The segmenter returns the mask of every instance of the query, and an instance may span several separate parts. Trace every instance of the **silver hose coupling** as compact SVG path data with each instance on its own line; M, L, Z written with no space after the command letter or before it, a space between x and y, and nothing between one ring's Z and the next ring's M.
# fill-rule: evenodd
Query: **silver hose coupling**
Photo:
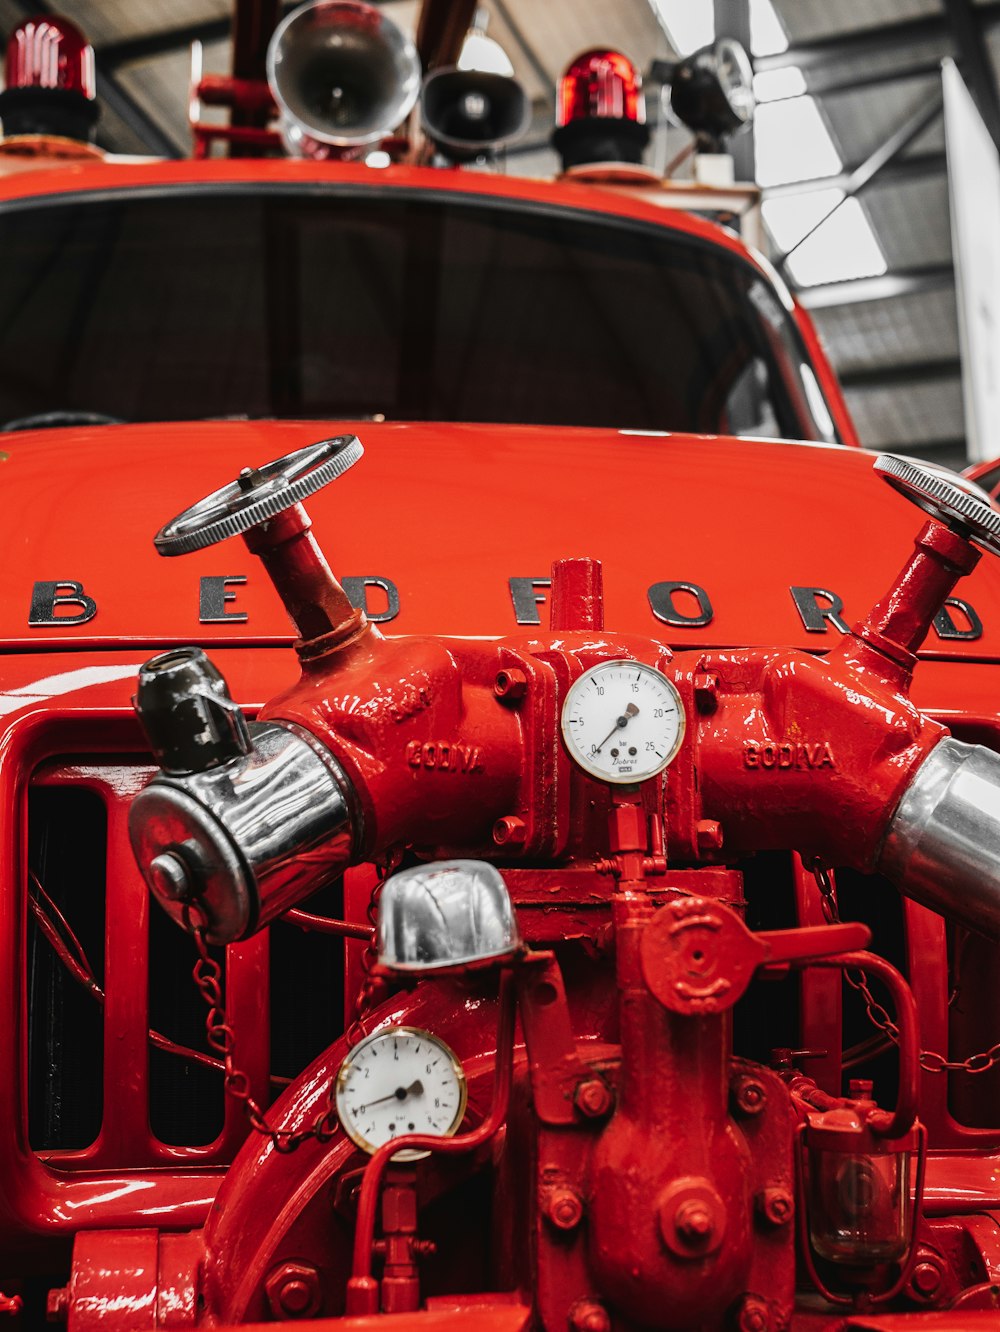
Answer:
M909 896L977 932L1000 939L1000 755L984 747L970 745L950 737L941 741L924 760L900 801L884 840L877 868Z

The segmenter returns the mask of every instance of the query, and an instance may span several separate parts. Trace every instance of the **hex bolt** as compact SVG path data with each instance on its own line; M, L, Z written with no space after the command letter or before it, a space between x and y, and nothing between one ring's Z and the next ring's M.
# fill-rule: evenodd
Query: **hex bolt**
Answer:
M923 1299L931 1299L940 1289L943 1277L943 1273L938 1262L925 1253L916 1264L910 1279L910 1284L913 1294Z
M264 483L264 478L260 471L256 468L247 466L242 468L237 479L237 483L241 492L246 493L252 492L256 488Z
M770 1225L777 1227L787 1224L792 1218L794 1207L792 1195L787 1189L780 1187L770 1187L762 1190L757 1196L755 1201L759 1215Z
M281 1289L278 1300L284 1312L290 1316L303 1315L308 1308L311 1298L311 1293L308 1285L304 1280L297 1278L286 1282Z
M613 1096L610 1088L601 1078L593 1077L580 1082L575 1089L574 1102L577 1109L587 1118L600 1119L607 1116L613 1106Z
M515 845L522 845L527 839L527 827L524 820L516 816L510 815L501 817L495 822L493 830L493 840L498 846Z
M596 1301L588 1300L580 1300L573 1305L569 1313L569 1324L572 1332L610 1332L611 1326L611 1321L608 1313L604 1306Z
M773 1327L773 1323L770 1311L765 1301L753 1295L747 1295L743 1299L739 1309L737 1324L739 1332L770 1332Z
M678 1207L674 1219L674 1226L678 1237L685 1245L693 1247L703 1245L712 1238L714 1231L714 1221L710 1210L702 1200L690 1199Z
M497 698L506 702L514 702L523 698L526 692L528 683L526 674L518 668L503 668L496 674L494 685L494 693Z
M545 1214L556 1228L567 1232L576 1229L583 1217L583 1202L579 1195L569 1187L561 1187L551 1190L545 1205Z
M716 711L718 706L718 677L710 673L695 673L693 681L695 703L698 711L704 714L710 714Z
M713 851L721 849L723 842L723 830L721 824L714 820L702 819L697 821L696 828L697 844L700 851Z
M747 1076L741 1078L733 1085L732 1092L733 1102L736 1112L744 1116L753 1116L759 1114L765 1108L767 1097L766 1089L763 1084L755 1078Z
M312 1317L318 1313L321 1305L321 1290L318 1270L312 1265L302 1262L285 1262L276 1266L268 1276L265 1283L265 1291L273 1317L277 1319Z

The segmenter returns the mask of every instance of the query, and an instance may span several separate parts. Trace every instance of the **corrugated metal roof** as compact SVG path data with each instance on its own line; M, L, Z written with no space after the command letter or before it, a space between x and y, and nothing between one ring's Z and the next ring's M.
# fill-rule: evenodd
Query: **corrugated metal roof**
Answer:
M963 420L960 381L956 376L909 385L903 390L873 387L846 391L847 402L864 442L877 441L876 447L899 451L934 454L936 445L942 445L954 453L955 425Z
M953 35L942 0L775 0L793 49L777 61L794 62L796 44L821 42L804 65L807 85L815 94L847 169L861 165L940 90L940 58L954 52ZM935 456L958 457L964 430L960 382L957 376L958 333L954 288L950 285L879 300L865 299L873 288L846 291L842 303L816 310L815 317L835 364L848 380L847 396L863 442L872 447L906 447ZM891 273L947 272L952 262L948 190L945 170L943 120L940 116L907 145L859 196ZM987 36L992 60L1000 73L1000 27Z
M911 18L940 13L939 0L784 0L778 7L786 30L792 41L807 41L840 33L884 26Z
M128 0L127 4L119 0L57 0L48 7L77 22L96 46L108 45L141 36L177 30L215 18L225 18L231 11L230 0L171 0L168 5L159 0ZM32 12L29 6L22 6L20 12Z
M947 180L942 174L922 179L894 182L887 185L874 184L865 196L864 202L890 269L910 269L951 262L951 246Z
M890 299L844 305L816 311L814 318L827 350L843 373L880 367L889 371L898 365L929 361L936 357L955 358L959 353L955 292L948 289L900 296Z
M822 109L847 166L857 165L878 148L899 125L926 103L939 87L939 76L930 75L821 97Z
M487 0L485 8L492 14L507 12L554 83L571 59L589 47L609 45L623 52L645 70L654 58L670 56L671 49L650 4L643 0L624 0L610 5L606 0L556 0L541 4L536 0ZM525 62L515 50L508 50L519 78Z

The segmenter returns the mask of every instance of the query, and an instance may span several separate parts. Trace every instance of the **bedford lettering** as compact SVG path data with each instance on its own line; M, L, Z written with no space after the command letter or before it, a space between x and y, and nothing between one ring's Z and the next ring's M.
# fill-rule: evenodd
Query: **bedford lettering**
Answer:
M97 615L97 603L78 580L37 580L32 587L28 620L29 627L65 627L85 624ZM646 595L652 616L673 629L702 629L713 623L715 611L707 588L690 580L661 580L649 586ZM831 629L842 635L850 633L842 596L830 588L810 585L791 585L788 590L804 630L809 634L828 635ZM204 575L198 579L198 621L202 624L246 624L250 616L237 608L239 588L247 584L246 575ZM364 610L369 620L380 624L392 621L400 615L401 601L397 585L386 576L344 576L340 581L352 605ZM984 624L971 602L954 596L947 599L933 621L933 633L941 641L973 641L983 638ZM507 584L516 623L523 625L540 625L551 582L547 577L508 577Z
M63 579L51 581L37 581L33 585L28 620L29 626L58 626L83 624L93 619L97 613L97 602L85 593L82 584L73 580ZM69 613L58 608L78 607L77 613Z

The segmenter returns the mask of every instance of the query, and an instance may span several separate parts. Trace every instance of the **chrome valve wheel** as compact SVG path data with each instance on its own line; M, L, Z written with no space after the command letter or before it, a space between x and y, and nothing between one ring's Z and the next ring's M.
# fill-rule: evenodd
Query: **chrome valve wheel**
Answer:
M976 485L943 468L886 453L876 460L874 468L888 483L926 512L963 536L995 554L1000 556L1000 513L990 505L989 496Z
M162 556L177 556L211 546L230 536L242 533L302 501L344 473L362 457L363 447L356 436L347 435L311 444L258 468L244 468L237 479L197 502L165 525L154 538L156 549Z

